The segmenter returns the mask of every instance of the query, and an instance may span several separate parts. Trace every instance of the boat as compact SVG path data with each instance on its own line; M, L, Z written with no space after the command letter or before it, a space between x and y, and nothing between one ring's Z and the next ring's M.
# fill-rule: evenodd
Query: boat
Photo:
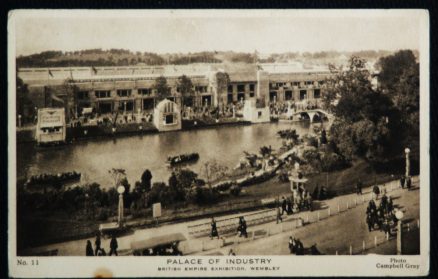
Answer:
M79 181L81 177L81 173L78 173L74 171L72 172L60 173L56 175L51 174L47 174L35 175L30 177L25 184L25 186L29 186L33 187L38 186L48 186L50 185L55 186L77 181Z
M199 154L197 153L191 153L189 154L184 154L172 157L168 157L167 162L168 165L173 166L180 164L192 162L196 162L199 158Z

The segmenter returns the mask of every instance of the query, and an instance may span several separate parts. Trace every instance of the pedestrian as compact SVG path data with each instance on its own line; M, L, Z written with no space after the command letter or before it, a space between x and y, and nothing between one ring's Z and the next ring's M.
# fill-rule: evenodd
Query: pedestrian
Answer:
M408 190L412 189L411 188L412 180L411 182L411 178L409 175L406 180L406 185Z
M380 189L378 185L374 185L373 190L374 195L375 193L375 199L377 200L379 196L380 192Z
M246 238L248 237L247 230L247 225L245 220L243 216L241 218L241 235L242 235Z
M289 238L288 247L289 245L290 254L293 254L294 252L294 240L291 235Z
M362 182L359 180L358 180L356 185L357 195L362 195Z
M282 198L282 202L281 207L282 208L281 215L283 215L286 211L287 202L285 198L284 199L284 195Z
M302 242L298 239L296 241L296 255L304 255L304 247Z
M109 256L112 256L113 252L117 257L118 255L117 251L118 245L118 244L117 240L113 234L111 241L110 242L110 249Z
M91 242L90 240L87 240L86 249L86 256L94 256L94 253Z
M219 235L218 234L216 222L214 218L212 216L211 223L211 231L210 238L213 239L213 237L217 237L217 239L219 239Z
M404 188L405 184L405 178L406 177L402 176L400 178L400 185L402 189Z
M293 213L292 208L292 202L290 198L288 198L287 201L287 215L291 215Z
M277 209L277 214L276 223L279 224L277 223L282 222L282 217L281 217L282 215L280 209L281 208L277 205L276 211Z
M235 251L234 253L233 249L230 249L228 255L229 256L236 256Z
M99 250L101 249L101 240L100 233L97 233L95 243L95 255L97 255Z

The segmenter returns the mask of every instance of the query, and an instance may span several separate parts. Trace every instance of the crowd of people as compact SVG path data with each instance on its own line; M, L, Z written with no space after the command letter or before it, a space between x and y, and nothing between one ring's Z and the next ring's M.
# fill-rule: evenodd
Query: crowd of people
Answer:
M369 231L374 230L377 224L378 229L386 234L391 235L391 224L397 224L397 218L395 217L394 206L391 196L387 196L385 192L384 192L377 207L375 200L373 199L370 200L366 210L366 220L368 227ZM378 200L378 196L376 196L376 200Z
M95 246L94 250L90 240L87 240L86 249L86 256L107 256L107 254L105 250L101 245L101 237L99 232L96 236L95 242ZM113 255L118 256L118 251L117 253L118 246L118 242L115 236L113 235L110 242L110 246L109 249L110 251L108 255L111 256Z

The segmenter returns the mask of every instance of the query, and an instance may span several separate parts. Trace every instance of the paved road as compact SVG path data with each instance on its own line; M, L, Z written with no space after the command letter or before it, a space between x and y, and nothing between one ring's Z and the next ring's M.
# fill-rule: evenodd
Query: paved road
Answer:
M344 212L294 230L244 243L227 246L217 250L205 252L201 254L220 254L227 255L230 248L238 255L286 255L290 254L288 247L288 240L290 236L300 239L306 248L316 243L319 250L324 254L349 254L351 244L353 249L353 254L358 254L362 252L363 241L365 241L366 249L365 253L396 254L396 248L394 243L387 245L384 233L378 230L369 232L365 221L366 202ZM409 222L412 230L416 229L417 223L419 219L419 189L410 191L398 189L389 193L394 198L394 204L402 210L405 214L404 221ZM374 249L374 238L376 237L379 244L378 249ZM279 226L273 222L270 226Z
M375 235L383 237L383 233L377 231L369 233L364 222L366 203L371 197L371 188L364 188L364 196L359 196L352 194L338 197L325 201L315 203L318 209L313 212L302 212L285 218L285 222L300 217L305 221L309 220L311 222L317 220L319 214L321 221L296 229L289 233L283 233L266 238L253 240L247 243L235 244L219 249L206 252L203 254L214 253L226 254L230 247L236 250L238 254L277 255L288 254L287 241L290 234L302 240L306 247L316 242L320 250L328 254L335 254L336 250L348 249L350 243L362 243L362 239L372 240ZM119 250L129 250L131 241L143 240L149 237L176 232L182 233L190 240L187 226L201 223L210 222L208 218L182 223L162 225L156 228L140 229L131 234L118 238ZM410 191L397 189L391 192L391 188L397 186L397 183L385 185L389 193L394 199L395 204L400 205L402 209L406 211L406 218L419 219L419 190ZM38 253L36 252L58 249L58 256L85 256L85 247L87 239L83 239L48 245L28 250L27 254ZM247 231L265 230L278 225L273 222L250 227ZM102 246L108 252L110 239L102 239ZM233 214L217 218L219 219L237 217L242 214ZM228 241L235 242L233 238L227 237ZM341 213L337 215L338 205ZM331 216L328 218L329 208ZM90 239L94 245L94 239ZM204 238L207 242L209 238Z

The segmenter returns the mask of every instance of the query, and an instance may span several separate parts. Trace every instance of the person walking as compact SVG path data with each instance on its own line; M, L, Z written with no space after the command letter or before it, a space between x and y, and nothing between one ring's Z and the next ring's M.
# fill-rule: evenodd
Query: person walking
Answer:
M90 240L87 240L86 249L86 256L94 256L94 254L91 242Z
M100 233L97 233L95 243L95 255L97 255L101 248L101 240Z
M212 217L211 222L211 231L210 238L213 239L213 237L217 237L217 239L219 239L219 235L217 229L217 225L215 220L214 217Z
M378 200L380 192L380 189L378 185L374 185L373 190L374 195L375 193L375 199Z
M410 176L408 176L406 180L406 186L409 191L411 189L412 181Z
M405 178L406 177L402 176L400 178L400 185L402 189L404 189L405 183Z
M286 210L287 202L285 198L283 197L282 196L282 200L281 209L282 207L281 215L282 215L286 212L287 212Z
M278 203L276 203L276 208L277 212L276 217L276 223L279 224L277 223L282 222L282 217L280 216L282 216L280 207Z
M118 255L117 251L118 247L118 243L117 240L113 234L111 241L110 242L110 249L109 256L112 256L113 252L117 257Z
M294 252L294 245L295 245L294 240L291 235L289 238L288 245L290 253L291 254L295 253Z
M359 180L358 180L356 185L357 195L362 195L362 182Z

